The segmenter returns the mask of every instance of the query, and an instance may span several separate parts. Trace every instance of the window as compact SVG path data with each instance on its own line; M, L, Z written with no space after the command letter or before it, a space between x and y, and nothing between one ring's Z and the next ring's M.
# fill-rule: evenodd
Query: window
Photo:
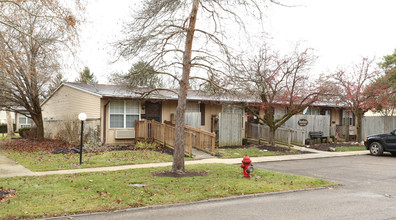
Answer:
M109 112L110 116L110 128L134 128L135 126L135 120L139 120L139 103L135 101L128 101L118 100L116 101L111 101L110 104L109 108L110 108Z
M346 110L342 110L342 125L346 125L347 124L347 120L349 117L349 124L350 126L354 126L355 124L354 118L354 114L351 112Z
M32 127L31 126L32 120L30 120L32 119L24 115L19 114L18 119L19 124L20 128Z

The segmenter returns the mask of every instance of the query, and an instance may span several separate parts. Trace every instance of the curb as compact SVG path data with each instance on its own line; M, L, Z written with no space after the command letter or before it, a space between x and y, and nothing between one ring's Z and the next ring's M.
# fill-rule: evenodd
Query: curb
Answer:
M154 210L170 208L175 207L180 207L198 204L208 203L212 203L225 201L229 201L242 199L255 198L261 197L278 195L299 192L303 192L310 191L327 189L339 187L343 185L338 184L334 186L300 189L294 190L282 191L263 193L252 194L232 196L228 197L220 198L210 198L205 200L201 200L190 202L180 203L168 204L164 205L152 206L134 208L130 208L111 211L97 212L80 214L54 217L50 218L43 218L42 220L62 219L82 217L87 216L91 216L107 214L125 212L135 212L149 210Z

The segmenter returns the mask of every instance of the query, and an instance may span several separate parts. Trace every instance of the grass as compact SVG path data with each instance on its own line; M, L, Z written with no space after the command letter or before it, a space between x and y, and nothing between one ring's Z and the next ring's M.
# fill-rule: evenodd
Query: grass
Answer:
M7 133L2 134L4 133L0 133L0 140L7 140L11 138L7 136ZM14 133L16 134L12 137L20 137L19 134L20 133Z
M0 211L0 219L39 218L74 214L122 209L193 201L247 194L302 189L335 185L336 184L320 179L286 174L262 170L255 170L251 179L242 178L242 172L239 165L208 164L204 165L185 166L187 170L206 171L209 176L175 178L167 177L155 177L151 174L156 171L169 171L170 167L160 168L138 169L109 172L84 173L69 175L56 175L36 177L17 177L0 179L3 189L16 189L16 195L1 202ZM136 187L127 185L137 183L147 185L144 187Z
M2 152L8 157L16 161L32 171L45 171L56 170L75 169L95 167L118 166L123 165L163 162L171 162L174 156L163 153L148 150L126 151L114 151L98 153L83 153L82 160L83 164L79 166L79 154L50 154L44 151L38 152L18 152L10 150L3 150Z
M366 150L366 147L364 146L342 146L340 147L336 147L336 151L338 152L351 151L359 151Z
M250 146L252 147L244 148L219 148L215 150L216 154L220 154L222 158L238 158L247 155L250 157L269 156L285 155L290 154L295 154L299 153L298 151L294 149L290 149L290 151L283 152L267 151L260 149L259 148L255 146ZM286 149L289 150L289 148Z

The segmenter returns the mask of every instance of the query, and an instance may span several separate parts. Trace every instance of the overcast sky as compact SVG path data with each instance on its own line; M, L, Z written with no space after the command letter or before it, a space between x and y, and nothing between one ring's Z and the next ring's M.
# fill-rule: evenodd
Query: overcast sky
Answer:
M283 0L289 4L297 4L297 7L283 7L270 4L264 28L268 35L267 41L271 44L273 49L284 51L288 51L291 45L298 41L307 47L312 47L319 58L312 72L316 74L335 70L337 66L346 66L360 61L362 57L375 57L379 59L385 55L392 54L396 46L396 33L394 13L396 6L396 0L303 0L289 1ZM107 76L115 71L125 72L131 67L132 63L126 62L118 62L111 64L113 49L110 44L120 35L124 21L131 17L131 10L139 7L138 0L88 0L87 13L87 23L83 26L81 36L81 46L79 54L80 62L65 75L69 81L73 81L84 66L88 66L97 77L100 83L107 83Z

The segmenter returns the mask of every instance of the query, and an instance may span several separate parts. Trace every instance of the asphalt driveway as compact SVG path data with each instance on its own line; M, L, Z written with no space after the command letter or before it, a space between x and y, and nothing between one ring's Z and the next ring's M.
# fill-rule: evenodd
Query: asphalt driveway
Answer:
M396 157L387 156L377 157L367 155L357 156L288 161L255 163L255 169L268 169L288 173L322 178L339 183L339 187L287 193L266 194L262 196L241 198L237 199L195 203L185 205L167 206L160 208L137 209L121 212L77 217L74 219L157 219L161 220L168 219L287 219L396 219Z

